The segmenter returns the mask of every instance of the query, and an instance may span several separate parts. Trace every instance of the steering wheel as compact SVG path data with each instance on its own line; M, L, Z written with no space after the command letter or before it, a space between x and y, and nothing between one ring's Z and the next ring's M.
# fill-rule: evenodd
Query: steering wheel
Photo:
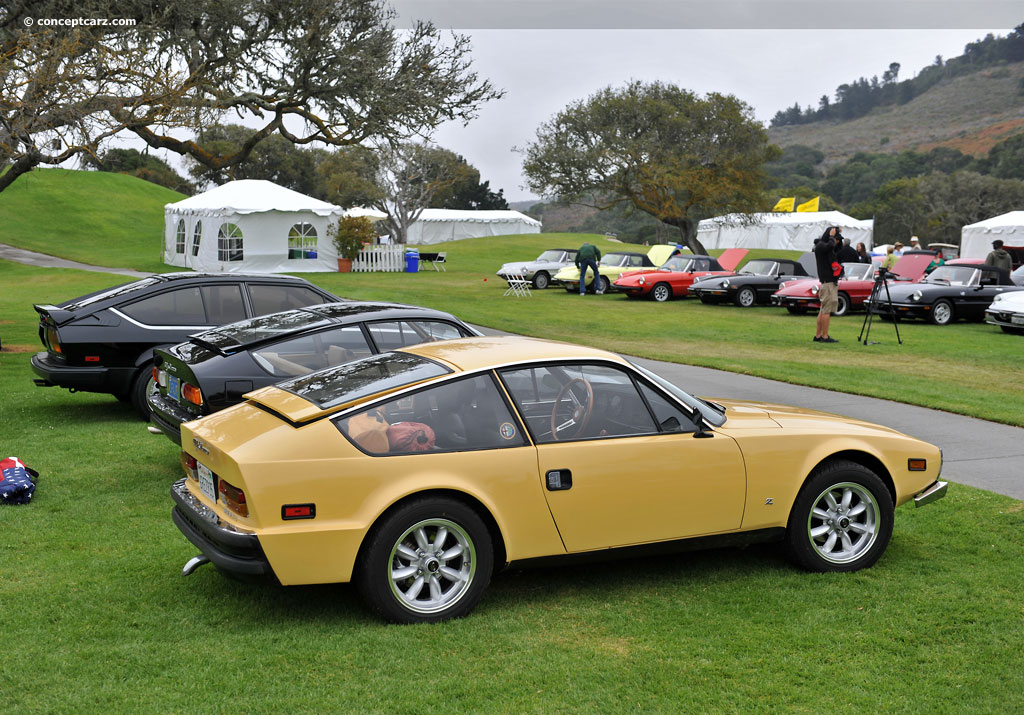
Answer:
M575 378L566 383L559 392L555 400L550 421L552 439L558 442L561 438L559 433L576 426L571 434L563 435L572 438L581 434L589 422L594 406L594 393L591 385L587 380L580 378ZM559 406L567 395L572 402L572 413L567 420L559 424L558 419ZM586 398L582 402L571 389L577 382L585 388Z

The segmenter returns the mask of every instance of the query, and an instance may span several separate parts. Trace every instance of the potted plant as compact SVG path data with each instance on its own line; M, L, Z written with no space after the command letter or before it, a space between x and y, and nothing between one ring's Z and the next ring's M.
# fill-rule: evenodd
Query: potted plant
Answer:
M373 224L368 218L343 216L330 230L330 237L337 252L339 272L350 272L353 260L358 256L362 249L364 244L373 243L377 237Z

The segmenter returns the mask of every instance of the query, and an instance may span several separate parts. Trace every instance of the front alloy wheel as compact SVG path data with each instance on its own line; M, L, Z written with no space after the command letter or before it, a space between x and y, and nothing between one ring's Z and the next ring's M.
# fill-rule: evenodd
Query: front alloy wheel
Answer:
M934 324L942 326L947 325L953 321L954 317L954 310L952 304L946 300L939 300L934 304L931 315L931 320Z
M438 498L427 498L407 503L385 518L373 530L362 550L355 577L357 587L370 608L389 620L404 623L435 622L467 615L480 599L490 577L493 566L493 555L490 535L482 520L471 508L457 501Z
M837 308L833 315L838 317L846 315L850 310L851 303L847 293L840 292L838 295L838 299Z
M801 566L811 571L852 571L871 566L883 553L891 537L894 509L891 495L879 477L861 465L846 461L834 461L817 470L800 491L791 513L787 530L787 544L790 557Z
M659 283L652 288L651 295L656 302L667 302L672 296L672 289L667 283Z
M754 290L748 287L744 287L737 293L735 301L738 306L746 308L751 307L756 303L756 296Z
M538 290L543 290L547 288L550 282L549 276L545 271L540 271L533 277L533 287Z

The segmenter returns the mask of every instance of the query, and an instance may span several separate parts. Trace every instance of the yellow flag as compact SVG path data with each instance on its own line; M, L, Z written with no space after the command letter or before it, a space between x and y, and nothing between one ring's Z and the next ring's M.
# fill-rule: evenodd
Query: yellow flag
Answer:
M774 212L790 212L794 210L795 196L790 198L781 198L775 205L772 210Z
M795 210L798 212L817 212L819 209L819 201L820 197L815 197L815 198L797 206Z

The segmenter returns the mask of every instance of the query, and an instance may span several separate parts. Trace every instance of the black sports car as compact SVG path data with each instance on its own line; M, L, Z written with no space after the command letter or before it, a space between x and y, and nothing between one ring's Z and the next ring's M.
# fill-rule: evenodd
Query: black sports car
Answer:
M741 307L750 307L756 304L768 304L782 282L797 277L810 277L801 262L787 259L758 259L749 261L736 275L724 277L712 277L699 280L690 287L690 292L698 297L702 303L719 303L730 301Z
M938 325L946 325L958 319L980 321L984 319L986 310L997 294L1024 290L1012 282L1006 270L983 264L960 264L940 266L920 282L912 284L890 284L888 297L883 290L870 305L870 309L879 314L904 318L910 317L927 319ZM891 309L888 301L891 297Z
M207 274L186 272L156 275L53 305L34 305L40 316L39 337L46 350L38 353L30 360L39 386L59 386L75 391L108 393L133 404L141 416L148 419L147 393L152 390L151 380L153 348L177 344L192 334L222 324L292 308L336 301L340 298L300 278L285 275Z
M149 397L151 421L173 441L180 443L180 424L212 413L242 401L245 393L294 377L370 355L420 343L480 335L476 331L448 313L419 307L388 303L346 301L277 313L234 323L192 336L187 342L156 351L153 372L158 387Z

